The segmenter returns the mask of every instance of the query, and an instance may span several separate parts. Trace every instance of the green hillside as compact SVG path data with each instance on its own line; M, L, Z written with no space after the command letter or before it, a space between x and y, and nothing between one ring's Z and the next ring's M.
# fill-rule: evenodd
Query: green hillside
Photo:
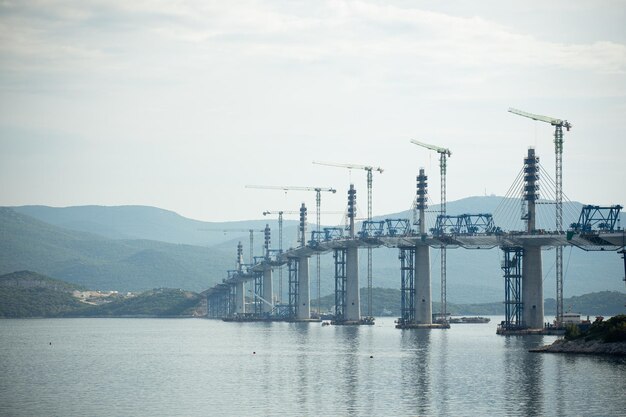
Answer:
M203 298L197 293L178 289L158 289L150 290L129 298L123 298L122 296L106 297L115 301L99 305L92 305L81 302L71 294L73 290L85 290L76 285L29 271L21 271L0 276L0 318L64 317L185 317L196 316L200 314L199 308Z
M189 245L179 245L146 240L113 240L89 233L73 231L57 227L18 213L8 208L0 208L0 273L7 273L18 270L33 270L93 289L100 290L138 291L158 287L180 288L201 291L221 280L232 265L231 258L218 250Z
M592 316L599 315L611 316L626 313L626 293L618 292L603 291L563 299L566 310ZM385 315L390 311L392 316L399 316L401 295L400 290L385 288L373 288L372 295L372 312L374 316ZM505 315L504 306L502 300L490 303L470 304L447 303L447 311L453 315ZM334 294L321 297L321 311L331 311L334 305ZM545 299L545 315L555 315L555 299ZM366 314L367 310L366 299L366 289L361 287L361 314ZM440 306L437 297L433 297L433 313L439 312ZM317 299L311 301L311 306L317 310Z
M27 270L10 273L0 276L0 287L27 288L45 288L57 291L68 292L75 290L84 290L85 288L78 285L55 279Z
M143 293L135 297L115 301L102 305L77 309L64 314L65 317L189 317L193 316L201 300L201 296L197 293L175 289L155 289Z
M564 299L564 310L567 312L573 312L591 316L600 315L605 315L612 316L626 313L626 294L621 292L601 291L572 297ZM545 300L544 308L546 313L551 315L556 314L556 299L550 298Z
M82 289L75 285L62 281L54 279L29 271L21 271L0 276L0 318L53 317L72 310L81 308L85 305L71 295L71 290Z
M85 289L76 285L29 271L21 271L0 276L0 318L57 317L186 317L202 315L203 296L195 292L162 288L146 291L136 296L117 295L106 300L114 300L97 306L83 303L72 296L72 291ZM610 315L625 314L626 294L619 292L598 292L564 299L564 303L568 310L587 315ZM373 288L373 316L385 315L400 316L400 290L384 288ZM448 304L448 311L453 315L504 315L503 302L494 302L483 304ZM334 295L329 295L321 298L322 311L330 311L334 304ZM366 315L366 288L361 288L361 313ZM546 315L554 314L553 308L554 300L547 299L546 304ZM433 302L433 312L439 311L439 302ZM317 308L317 300L311 300L312 307Z

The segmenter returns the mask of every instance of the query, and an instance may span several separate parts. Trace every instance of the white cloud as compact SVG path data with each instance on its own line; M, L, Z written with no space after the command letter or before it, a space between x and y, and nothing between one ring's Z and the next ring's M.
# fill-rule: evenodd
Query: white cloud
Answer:
M133 158L163 184L170 175L183 181L180 165L200 174L186 188L218 193L248 183L258 175L278 183L287 169L294 184L306 185L314 178L333 186L338 176L308 166L311 159L334 159L338 162L375 163L390 169L382 176L379 207L392 210L409 207L413 165L426 154L406 151L410 136L455 148L450 171L458 174L474 168L489 177L492 166L504 170L522 158L507 154L525 150L527 124L513 122L505 113L508 106L575 119L575 134L583 135L582 119L595 119L600 114L618 115L626 94L626 45L619 40L588 35L586 27L577 28L575 42L513 24L516 17L501 20L481 3L456 14L393 2L341 1L298 2L288 1L26 1L0 4L0 126L51 134L54 141L66 134L76 138L76 160L85 154L94 159L93 145L104 140L98 166L116 165L106 147L132 144ZM495 192L505 178L450 178L450 193L482 193L482 180ZM602 125L597 137L614 144L622 133L616 126ZM125 196L144 189L146 194L166 199L166 192L142 184L128 185ZM221 215L223 219L251 206L234 196L233 206ZM408 193L404 198L393 195L398 179L401 174ZM160 156L174 172L158 168L146 154ZM478 142L492 145L478 157L470 154ZM594 4L569 13L596 16ZM505 133L519 142L513 151L501 140ZM490 158L489 165L474 167L477 158ZM178 146L185 149L185 156L171 151ZM229 174L223 179L212 175L221 172ZM81 148L81 143L90 143L92 148ZM503 9L500 14L516 14Z

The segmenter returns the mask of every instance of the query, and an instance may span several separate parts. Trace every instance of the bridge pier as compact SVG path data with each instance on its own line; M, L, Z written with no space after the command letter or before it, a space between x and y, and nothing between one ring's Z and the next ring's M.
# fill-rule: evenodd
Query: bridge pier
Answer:
M262 304L262 313L271 313L273 309L274 300L273 299L273 291L272 272L272 268L267 265L263 272L262 294L261 295L265 301ZM273 304L271 305L267 303Z
M301 321L306 321L311 320L310 305L310 290L309 267L309 257L303 256L298 258L298 290L296 299L297 301L296 316L296 320Z
M523 322L528 329L543 329L544 325L544 311L543 288L542 260L541 247L537 246L524 246L524 252L522 274L522 292L523 314Z
M430 261L430 247L425 245L415 247L415 259L414 263L415 287L414 301L415 305L415 323L419 325L432 325L432 299Z
M344 324L358 324L361 318L360 303L359 280L359 271L358 264L359 260L358 253L358 247L355 246L347 248L346 265L346 304L344 314Z
M245 285L243 280L241 280L236 283L235 290L235 315L243 315L246 313L245 298Z

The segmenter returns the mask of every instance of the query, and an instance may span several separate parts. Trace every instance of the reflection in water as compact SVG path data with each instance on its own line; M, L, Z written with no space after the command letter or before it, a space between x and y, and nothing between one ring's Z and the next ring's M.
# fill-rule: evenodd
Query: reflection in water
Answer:
M361 359L363 373L360 376L360 384L363 394L360 398L361 413L363 409L368 410L373 410L376 404L377 398L377 386L380 382L380 376L377 371L376 362L379 358L374 359L373 354L375 349L374 334L373 326L363 326L359 328L359 347L360 355L356 356Z
M358 370L359 334L359 326L337 326L338 340L343 358L343 362L340 366L345 377L343 385L343 396L348 415L358 415L358 394L359 390L358 377L359 379Z
M565 390L563 372L562 365L561 367L562 361L558 360L557 361L556 371L556 375L549 378L554 378L553 382L556 386L555 391L556 398L554 402L554 407L556 408L556 412L557 416L566 416L565 409L566 405L565 402L565 398L564 394Z
M437 350L439 354L438 358L440 371L439 379L437 382L437 387L439 388L441 397L437 404L442 415L449 415L449 400L450 400L448 391L449 387L448 374L448 334L449 330L445 329L440 329L440 345Z
M292 323L295 329L297 352L296 361L296 365L298 380L297 384L300 388L295 393L296 401L302 410L306 410L308 401L308 390L307 390L309 378L308 377L309 370L308 365L310 361L308 349L309 343L309 339L310 323Z
M542 344L543 336L530 336L505 336L504 372L505 386L505 397L503 403L508 415L516 415L535 416L544 414L543 382L544 378L543 371L543 362L544 356L539 354L527 354L528 350Z
M530 353L529 348L552 341L553 337L504 337L495 335L495 325L462 325L446 330L421 330L399 331L383 320L374 327L321 326L309 323L225 323L207 320L125 319L46 319L42 320L0 320L0 415L21 416L60 415L68 417L134 415L179 415L201 417L208 415L283 416L463 416L560 416L581 415L624 416L626 384L626 358L557 355Z
M403 358L400 363L401 367L400 372L402 383L401 385L403 393L402 397L406 403L406 408L416 410L418 415L432 415L430 377L429 372L430 330L426 329L416 330L403 330L401 337L401 349L406 355L406 359Z

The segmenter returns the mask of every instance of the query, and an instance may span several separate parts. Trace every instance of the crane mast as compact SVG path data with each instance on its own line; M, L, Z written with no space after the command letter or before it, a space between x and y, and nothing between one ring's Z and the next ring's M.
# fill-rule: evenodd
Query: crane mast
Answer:
M563 196L562 187L562 172L563 168L562 164L563 144L563 126L568 132L572 126L567 120L563 120L546 116L538 115L509 107L508 112L542 122L548 123L555 127L554 137L555 151L555 194L556 216L556 232L563 233L562 200ZM556 246L556 264L555 268L556 278L556 299L557 310L556 319L558 327L563 324L563 246Z
M449 149L433 145L428 144L412 139L411 143L430 150L436 151L440 156L440 164L441 208L441 213L444 217L447 211L446 204L446 185L447 163L447 157L451 156L451 152ZM441 311L440 318L443 322L445 324L447 320L447 254L446 246L442 244L440 247L441 260Z
M372 171L377 171L380 173L384 172L383 168L364 165L352 164L344 164L312 161L314 164L352 169L364 169L367 173L367 220L372 221L372 188L373 178ZM368 282L367 301L367 313L368 317L372 317L372 252L372 248L368 246L367 251L368 256L367 273Z

